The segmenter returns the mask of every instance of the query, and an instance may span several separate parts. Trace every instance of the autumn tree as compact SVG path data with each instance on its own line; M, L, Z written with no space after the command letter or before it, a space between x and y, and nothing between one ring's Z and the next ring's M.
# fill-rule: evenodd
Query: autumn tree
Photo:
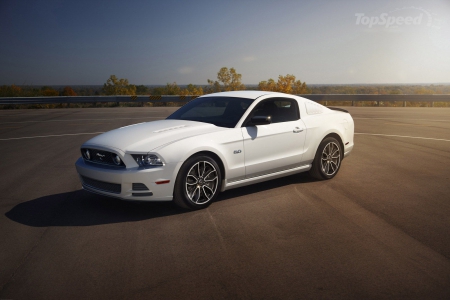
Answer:
M279 76L277 84L277 91L280 92L290 94L293 92L293 86L295 82L295 78L296 79L294 75L287 74L286 76Z
M61 93L61 96L77 96L77 94L71 87L67 86L66 86Z
M425 95L429 95L434 94L434 91L433 90L422 87L419 88L414 91L414 94Z
M5 85L0 87L0 97L18 97L23 96L22 92L22 88L15 85L13 85L9 86Z
M242 75L237 73L235 69L233 68L228 69L227 67L222 67L217 74L217 82L209 79L207 80L209 85L209 90L213 92L228 91L245 90L245 85L241 83Z
M203 95L204 93L203 88L192 84L189 84L186 88L181 90L180 95Z
M110 77L104 85L102 90L105 95L136 95L136 86L134 85L129 84L128 79L118 79L115 75L111 75Z
M268 91L280 92L290 94L304 94L310 92L304 81L303 84L300 80L296 80L296 76L289 74L285 76L279 75L277 83L271 78L268 80L259 82L258 87L259 90Z
M40 94L41 96L45 96L49 97L54 96L59 96L59 92L56 90L48 86L43 86L42 88L41 86Z
M304 81L303 83L299 80L298 80L293 83L293 94L306 94L310 93L310 89L309 89Z
M167 83L165 88L164 91L164 95L179 95L181 91L181 88L176 84L178 83L175 82L171 83Z
M258 87L259 90L266 91L277 91L277 85L275 81L271 78L269 80L265 81L263 81L259 82Z

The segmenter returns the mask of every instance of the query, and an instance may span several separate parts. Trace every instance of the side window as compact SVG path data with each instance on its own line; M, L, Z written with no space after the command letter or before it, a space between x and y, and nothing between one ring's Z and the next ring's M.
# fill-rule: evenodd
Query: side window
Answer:
M272 99L265 100L258 104L250 115L250 118L254 116L271 116L272 120L272 123L276 123L294 121L300 119L298 105L296 100L285 98L274 98Z
M281 122L286 122L298 120L300 118L299 113L298 105L296 100L287 99L283 98L278 99L280 100L275 100L275 104L278 106L277 113L274 117L275 117L274 123Z

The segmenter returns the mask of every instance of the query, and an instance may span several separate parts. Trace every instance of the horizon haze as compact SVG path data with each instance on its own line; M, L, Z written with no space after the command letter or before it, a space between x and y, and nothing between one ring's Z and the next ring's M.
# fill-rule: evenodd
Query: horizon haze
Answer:
M4 0L0 2L0 37L4 42L0 44L0 85L102 85L113 74L137 85L164 85L168 83L207 85L207 79L215 79L220 67L235 68L242 76L242 82L248 86L281 75L292 74L308 84L450 84L450 2L445 0L387 0L363 2L354 0L337 1L228 1L224 2L210 1L178 2L174 1L109 1L107 6L103 2L55 0L41 2Z

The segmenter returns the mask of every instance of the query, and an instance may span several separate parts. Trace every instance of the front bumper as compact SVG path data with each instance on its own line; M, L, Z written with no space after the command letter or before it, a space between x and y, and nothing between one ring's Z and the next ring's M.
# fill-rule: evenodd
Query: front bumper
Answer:
M173 198L173 192L175 181L173 177L174 171L177 166L176 164L167 164L163 167L145 169L139 168L131 168L117 169L105 168L91 164L85 163L84 159L81 157L76 161L75 165L84 189L91 192L107 196L118 198L125 200L142 201L171 201ZM133 183L144 184L149 190L137 189L133 190ZM163 184L156 184L157 181L171 180L167 183Z
M352 142L351 145L349 145L345 146L344 151L344 158L349 156L352 150L353 150L354 145Z

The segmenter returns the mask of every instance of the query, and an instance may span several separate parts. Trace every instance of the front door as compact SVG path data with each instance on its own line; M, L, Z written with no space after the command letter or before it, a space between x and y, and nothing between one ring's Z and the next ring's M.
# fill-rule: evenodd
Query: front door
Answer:
M257 105L249 116L248 122L241 128L244 141L245 169L246 178L250 178L294 168L300 166L303 152L306 133L305 126L300 117L297 100L287 98L272 98L262 101ZM266 125L252 125L250 119L254 116L270 116L273 123Z

